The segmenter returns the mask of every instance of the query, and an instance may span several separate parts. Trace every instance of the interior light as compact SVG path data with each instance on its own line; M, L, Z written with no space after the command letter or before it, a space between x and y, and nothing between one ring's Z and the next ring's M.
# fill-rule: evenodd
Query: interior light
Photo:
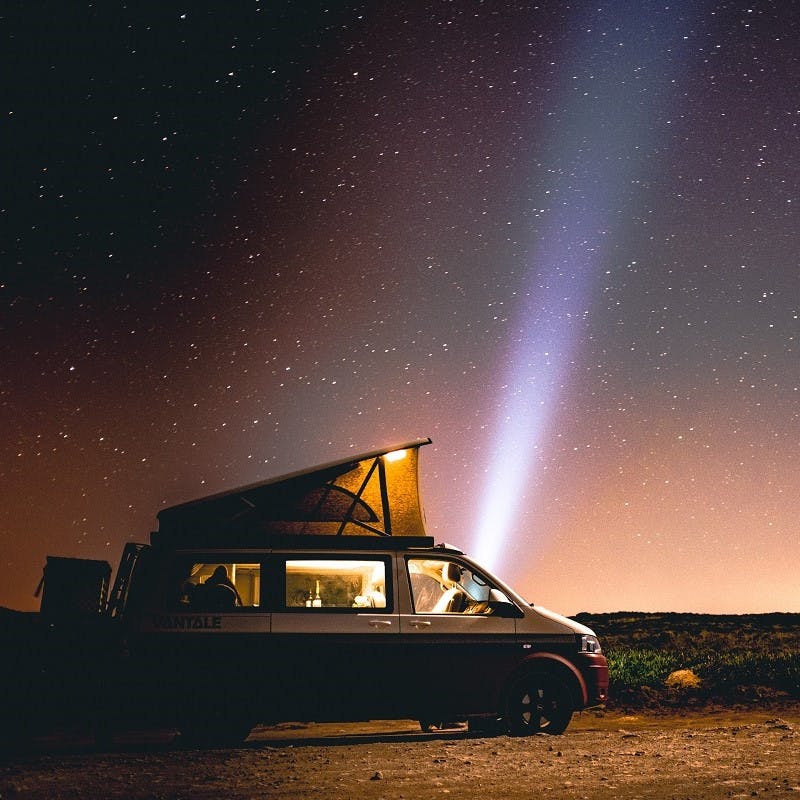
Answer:
M389 452L384 455L384 459L388 462L393 462L401 460L405 458L407 454L407 450L403 449Z

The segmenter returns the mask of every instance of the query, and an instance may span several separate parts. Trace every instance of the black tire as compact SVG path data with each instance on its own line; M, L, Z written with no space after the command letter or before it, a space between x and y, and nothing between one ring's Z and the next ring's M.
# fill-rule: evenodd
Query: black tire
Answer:
M529 673L515 680L510 686L506 694L504 719L508 733L515 736L525 736L540 733L555 735L562 734L569 724L573 713L573 706L568 689L559 679L545 673Z

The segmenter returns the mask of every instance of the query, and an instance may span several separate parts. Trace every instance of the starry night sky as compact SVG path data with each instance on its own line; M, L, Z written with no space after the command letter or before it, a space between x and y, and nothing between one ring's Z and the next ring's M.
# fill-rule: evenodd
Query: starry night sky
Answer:
M420 454L423 501L431 534L473 553L533 601L561 612L631 610L721 612L800 611L800 214L800 13L795 2L422 3L400 0L392 3L19 3L1 12L3 77L0 224L0 605L28 609L47 554L117 560L125 541L146 541L161 507L417 437L433 437Z

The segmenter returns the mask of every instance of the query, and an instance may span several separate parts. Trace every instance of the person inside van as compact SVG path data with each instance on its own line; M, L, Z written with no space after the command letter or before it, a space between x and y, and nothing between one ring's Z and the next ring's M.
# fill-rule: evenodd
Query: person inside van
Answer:
M192 600L192 606L202 611L224 611L243 605L241 598L234 584L230 579L225 565L218 565L210 577L203 583L197 586L194 592Z
M443 592L432 609L432 613L463 613L467 604L467 596L460 583L463 570L456 562L443 562L441 585Z

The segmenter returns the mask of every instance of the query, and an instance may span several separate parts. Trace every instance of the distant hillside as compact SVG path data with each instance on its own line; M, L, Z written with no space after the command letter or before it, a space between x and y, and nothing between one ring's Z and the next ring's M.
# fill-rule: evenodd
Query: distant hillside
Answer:
M595 630L608 660L611 680L609 707L683 707L697 703L769 705L800 702L800 613L725 615L672 613L616 612L605 614L580 613L573 618Z
M736 638L740 645L794 648L800 649L800 613L781 613L726 615L663 612L655 613L622 611L602 614L581 613L575 616L575 620L592 628L606 647L631 646L640 646L680 648L694 648L732 637Z

